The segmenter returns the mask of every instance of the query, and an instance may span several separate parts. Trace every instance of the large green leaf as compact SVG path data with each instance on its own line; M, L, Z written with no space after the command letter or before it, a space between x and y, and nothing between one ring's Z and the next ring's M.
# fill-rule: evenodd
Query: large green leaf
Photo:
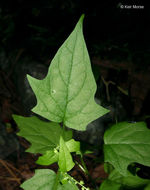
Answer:
M94 97L96 90L96 85L91 68L90 60L84 39L82 29L82 24L84 16L82 15L75 28L71 34L59 49L51 63L47 76L42 80L38 80L28 75L27 77L32 88L36 96L37 100L37 105L31 110L34 112L52 121L57 122L63 122L67 127L72 128L78 130L85 130L87 125L87 124L108 112L109 111L95 103Z
M21 187L22 188L25 190L78 190L77 186L72 182L70 180L68 183L62 184L60 182L59 176L56 175L54 171L47 169L37 169L39 170L35 170L35 175L30 179L29 179L22 184Z
M145 179L141 178L136 175L134 175L128 171L126 176L122 176L120 173L115 170L112 170L114 171L110 174L108 179L112 181L123 185L123 186L127 186L133 188L139 187L142 186L149 184L150 184L150 180L149 179Z
M31 143L31 147L28 149L27 150L28 152L37 153L41 153L43 154L47 152L45 151L54 150L58 145L59 147L60 136L62 136L62 134L65 141L69 141L72 137L72 133L71 131L67 131L63 132L63 131L59 124L52 122L45 122L41 120L36 117L24 117L16 115L13 116L13 117L16 122L17 123L20 130L18 134L20 136L21 136L25 138Z
M121 184L119 184L110 180L106 180L101 184L100 189L101 190L121 190Z
M35 190L48 190L52 189L53 185L54 186L56 175L54 171L47 169L37 169L39 170L35 170L35 175L30 179L29 179L22 184L21 187L22 188L25 190L30 190L28 189Z
M150 190L150 184L148 185L143 189L146 190Z
M143 189L144 187L148 185L149 187L150 181L149 179L145 179L141 178L136 175L134 175L128 171L126 176L121 175L120 173L115 170L113 170L109 176L107 180L104 181L100 187L101 187L100 190L106 190L104 189L108 190L111 189L112 186L112 189L117 190L117 186L119 190L121 188L125 189L123 188L132 189L139 188Z
M113 126L105 132L104 137L104 154L105 162L107 162L111 163L120 174L125 175L127 174L127 169L128 165L134 162L142 164L148 166L150 166L150 130L145 126L147 125L143 122L131 123L126 122L122 122Z

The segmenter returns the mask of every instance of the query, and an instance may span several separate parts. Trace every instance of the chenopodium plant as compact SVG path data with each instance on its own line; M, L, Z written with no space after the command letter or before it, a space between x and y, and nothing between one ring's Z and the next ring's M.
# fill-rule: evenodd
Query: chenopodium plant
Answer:
M37 164L44 165L50 165L54 163L58 163L58 169L57 173L49 169L37 169L34 176L23 183L20 187L26 190L76 190L80 188L83 190L87 190L90 188L85 187L83 182L79 182L67 173L74 167L75 163L73 160L72 153L78 154L81 158L81 162L83 166L79 165L87 174L88 172L83 159L83 155L80 149L80 142L76 141L72 138L72 129L83 131L86 130L87 124L110 111L95 103L94 97L96 90L96 83L91 68L90 60L84 39L82 30L82 26L84 15L82 15L73 31L57 52L50 65L47 76L42 80L38 80L28 75L27 78L37 98L37 105L31 110L35 113L51 121L49 122L44 121L35 116L29 117L24 117L15 115L13 116L20 130L18 135L27 139L31 144L30 148L26 150L28 152L41 154L36 162ZM104 137L104 150L105 168L106 172L110 173L109 177L104 181L100 187L100 190L110 190L131 189L139 187L143 187L147 190L150 190L150 180L141 178L135 173L131 172L128 168L129 164L131 166L136 162L150 167L150 132L147 128L145 122L130 123L126 122L122 122L114 125L105 132Z
M37 105L31 110L35 113L51 121L52 122L45 122L35 117L23 117L14 115L14 118L20 129L18 135L27 139L31 144L30 148L26 151L33 153L39 153L43 154L38 159L36 163L42 165L48 165L57 162L59 167L57 174L55 174L53 170L45 169L36 170L34 177L33 177L22 184L21 187L26 190L58 190L56 189L74 190L78 189L77 183L84 189L86 189L82 183L78 182L66 173L71 170L75 165L71 153L73 152L82 156L80 149L80 142L76 141L72 138L72 132L69 128L82 131L86 130L86 127L90 122L107 113L108 110L95 103L94 97L96 90L96 83L91 68L90 60L84 39L82 30L82 26L84 15L82 15L73 31L57 52L50 65L47 76L42 80L38 80L28 75L27 78L37 98Z

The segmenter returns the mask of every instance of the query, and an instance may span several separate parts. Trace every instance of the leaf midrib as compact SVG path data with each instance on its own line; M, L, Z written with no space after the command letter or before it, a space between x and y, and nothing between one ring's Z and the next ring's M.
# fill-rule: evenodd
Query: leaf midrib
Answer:
M65 123L66 114L68 103L69 102L68 99L69 87L70 81L72 70L73 65L74 53L73 53L75 49L78 35L77 36L77 32L74 34L76 34L75 39L75 41L72 53L71 62L70 70L68 79L67 84L67 91L66 100L66 104L64 110L64 116L62 120L63 123Z

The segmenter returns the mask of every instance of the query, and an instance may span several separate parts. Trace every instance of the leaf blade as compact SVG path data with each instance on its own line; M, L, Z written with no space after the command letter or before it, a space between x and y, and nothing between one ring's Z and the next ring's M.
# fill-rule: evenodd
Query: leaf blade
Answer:
M110 180L105 180L101 185L99 190L121 190L121 184L119 184Z
M46 154L43 155L39 157L37 161L36 162L37 164L42 165L50 165L58 161L58 153L54 152L54 150L49 150L51 151L46 151Z
M56 176L55 172L51 170L47 169L38 169L36 170L35 171L35 175L31 178L24 182L21 186L24 190L30 190L28 189L36 190L40 189L41 190L48 190L52 188L54 184Z
M60 171L64 172L69 171L73 168L75 164L74 163L72 159L72 157L62 137L60 137L60 142L59 157L58 163L60 170Z
M82 26L84 15L82 15L73 31L57 52L54 58L51 63L47 76L42 80L38 80L33 78L28 75L27 77L30 84L33 90L36 95L37 101L37 105L31 110L34 112L52 121L57 122L62 122L68 127L79 130L85 130L87 125L87 124L108 112L109 111L95 103L94 97L96 90L96 85L94 77L91 68L90 61L88 53L84 39L82 30Z
M63 134L63 131L59 124L52 122L45 122L41 120L34 116L32 117L24 117L16 115L13 115L13 117L17 124L20 130L18 134L18 135L23 137L27 139L31 144L30 148L26 150L26 151L34 153L42 153L42 154L46 153L46 151L52 150L58 146L59 144L60 136L63 135L66 142L72 138L72 132L68 131L65 131Z
M150 184L150 180L149 179L145 179L138 177L140 176L134 175L130 172L128 171L126 176L121 175L120 173L115 170L113 170L109 176L108 179L112 181L127 187L137 188L142 186Z
M24 189L25 190L30 190L28 189L35 190L48 190L56 188L54 189L56 190L78 190L78 187L72 181L68 181L66 184L62 184L60 183L62 179L60 179L60 176L56 175L57 174L53 171L49 169L38 169L36 170L35 171L35 175L31 178L24 182L20 187ZM57 182L57 184L55 187L55 182Z
M80 142L78 141L76 141L73 139L70 140L65 142L67 147L70 153L71 152L76 152L80 151Z
M104 137L104 153L105 161L111 163L119 173L125 176L127 173L127 166L132 163L135 162L145 165L150 166L150 162L149 158L150 152L150 143L149 141L150 137L150 133L149 129L147 129L146 125L144 122L130 123L125 122L121 122L121 123L115 125L105 132Z

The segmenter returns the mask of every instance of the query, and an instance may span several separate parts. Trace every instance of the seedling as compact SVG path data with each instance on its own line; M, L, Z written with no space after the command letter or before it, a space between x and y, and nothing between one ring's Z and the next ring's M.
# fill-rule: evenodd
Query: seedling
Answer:
M38 80L28 75L27 78L37 98L37 105L31 110L35 113L49 120L49 122L42 121L37 117L24 117L15 115L13 116L20 130L18 135L27 139L31 144L31 145L27 152L36 153L41 153L36 163L42 165L50 165L56 162L59 168L57 173L49 169L41 169L35 170L35 175L30 179L24 182L21 186L24 190L77 190L77 189L88 190L89 188L84 186L84 181L79 182L67 173L76 165L71 153L74 153L80 156L82 161L82 167L86 174L89 174L83 160L83 155L80 149L80 142L76 141L72 138L72 129L82 131L86 130L86 126L91 122L109 112L110 111L97 104L94 99L96 88L96 83L92 71L89 57L82 31L82 26L84 15L82 15L73 31L57 52L50 65L47 76L42 80ZM150 180L143 179L133 174L128 170L128 166L134 162L149 166L150 166L150 132L147 128L145 122L132 123L122 122L116 124L106 131L104 137L104 156L106 164L105 167L108 173L108 167L111 168L109 178L104 181L100 187L100 190L118 190L122 188L126 188L130 189L138 187L145 187L145 190L150 189Z

